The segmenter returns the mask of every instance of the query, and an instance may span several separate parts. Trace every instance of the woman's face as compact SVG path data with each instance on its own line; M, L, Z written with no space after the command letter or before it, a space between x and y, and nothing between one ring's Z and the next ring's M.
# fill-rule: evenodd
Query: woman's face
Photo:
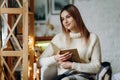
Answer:
M68 12L64 10L61 14L62 22L64 27L72 32L72 31L75 32L76 28L77 28L76 23L74 19Z

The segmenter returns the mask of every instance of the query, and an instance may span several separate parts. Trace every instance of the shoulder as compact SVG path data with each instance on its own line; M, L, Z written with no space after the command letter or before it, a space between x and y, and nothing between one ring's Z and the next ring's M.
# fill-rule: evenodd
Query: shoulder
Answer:
M99 38L97 34L93 33L90 33L90 39L89 37L90 43L94 43L93 44L97 42L99 42Z
M51 41L54 42L55 42L58 41L56 42L61 41L65 39L65 35L63 33L59 33L55 35Z
M90 35L90 40L95 40L99 39L98 35L94 33L91 32Z

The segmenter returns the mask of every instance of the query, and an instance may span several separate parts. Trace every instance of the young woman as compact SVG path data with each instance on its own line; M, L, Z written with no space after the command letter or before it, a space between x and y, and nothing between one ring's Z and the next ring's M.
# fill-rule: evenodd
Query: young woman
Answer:
M85 79L79 75L79 72L94 73L96 73L100 70L101 62L101 51L99 39L97 35L93 33L89 32L84 23L81 16L79 11L74 5L70 4L68 5L67 5L61 10L60 15L60 19L62 26L62 32L58 34L52 39L50 44L42 54L39 60L39 61L41 68L41 76L42 80L47 80L47 79L51 80L55 80L55 79L52 79L56 77L57 77L57 79L56 80L82 80ZM67 59L70 59L72 57L72 53L69 52L69 51L64 54L60 54L61 50L66 49L74 49L76 48L79 54L80 62L72 62ZM77 75L76 73L74 73L68 75L64 75L67 72L71 71L72 70L78 71ZM61 75L63 76L60 78L59 78L56 76ZM53 77L50 79L50 76L55 76ZM54 66L54 68L51 67ZM50 71L45 71L48 70Z

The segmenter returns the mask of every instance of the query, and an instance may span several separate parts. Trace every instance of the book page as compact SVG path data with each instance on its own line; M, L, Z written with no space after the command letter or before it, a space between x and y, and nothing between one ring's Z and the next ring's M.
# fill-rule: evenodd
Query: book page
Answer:
M55 55L56 53L57 55L58 50L59 52L60 50L55 44L51 42L50 44L51 44Z

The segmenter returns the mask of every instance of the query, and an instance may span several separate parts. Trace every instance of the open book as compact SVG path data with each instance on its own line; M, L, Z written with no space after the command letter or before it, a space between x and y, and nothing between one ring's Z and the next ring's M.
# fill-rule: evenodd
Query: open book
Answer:
M80 59L77 49L69 49L63 50L59 49L56 45L51 42L52 47L54 50L55 55L59 50L60 52L60 54L65 54L63 53L68 52L72 53L72 56L69 61L74 62L80 62Z

